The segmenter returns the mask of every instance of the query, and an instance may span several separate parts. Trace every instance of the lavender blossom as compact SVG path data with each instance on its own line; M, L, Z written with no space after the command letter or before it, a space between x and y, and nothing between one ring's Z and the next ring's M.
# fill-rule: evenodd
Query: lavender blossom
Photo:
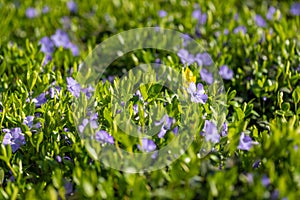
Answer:
M70 12L74 13L77 12L77 4L73 1L69 1L68 3L67 1L67 6Z
M248 136L247 135L245 136L244 132L242 132L240 137L239 146L238 144L238 149L243 150L249 151L253 144L254 145L259 143L252 141L252 139Z
M35 8L31 7L30 7L26 9L26 13L25 13L27 18L30 18L31 19L36 17L37 16L37 12Z
M210 56L207 52L203 52L205 53L199 53L195 56L195 60L198 64L200 66L209 66L213 64L213 62Z
M266 27L267 23L266 25L266 22L261 15L257 14L255 16L255 22L257 26L262 27Z
M156 149L156 145L153 140L145 138L143 138L142 141L142 146L138 145L140 144L137 145L139 150L146 152L150 152L155 150Z
M226 65L224 65L220 67L219 73L222 78L226 80L231 80L233 77L233 71Z
M197 84L197 89L195 83L193 82L191 82L187 90L187 91L191 96L191 101L193 102L205 104L208 98L209 97L205 94L203 93L205 92L202 84L200 83Z
M228 132L228 126L226 122L224 122L221 130L221 136L223 137L227 136Z
M272 20L276 11L276 8L272 6L268 9L268 11L266 17L268 20Z
M80 95L81 87L79 83L71 77L67 77L67 84L68 92L69 90L72 94L74 96L78 98Z
M180 49L177 54L179 58L180 58L182 63L185 64L189 65L193 63L194 61L194 57L191 53L190 55L188 51L184 49Z
M201 79L207 83L208 84L212 84L214 80L212 73L210 73L207 69L203 68L204 69L201 69L200 73Z
M56 47L62 47L67 48L70 46L68 46L70 42L69 38L66 32L63 31L59 29L57 29L54 35L51 36L51 38L53 42Z
M36 106L36 107L40 107L47 102L47 99L45 95L46 95L44 92L42 93L31 101L34 102Z
M296 2L292 4L290 9L290 13L295 16L300 16L300 3L298 2Z
M2 144L3 143L6 147L6 145L11 145L12 151L13 153L17 151L22 145L26 144L25 138L23 134L22 133L21 129L17 127L10 130L8 129L3 129L3 133L4 131L5 133Z
M267 177L269 176L263 175L262 180L261 180L263 185L266 187L269 185L271 184L269 183L271 183L269 178Z
M247 30L248 29L244 26L240 26L236 27L233 31L236 35L237 34L240 32L243 34L246 34Z
M42 13L45 14L49 12L50 10L48 6L44 6L42 10Z
M206 141L210 141L214 143L216 143L220 141L220 136L217 129L216 125L212 122L207 120L205 120L204 128L203 129L203 133L202 131L201 135L205 136Z
M114 144L114 139L110 134L103 130L99 130L101 131L96 132L95 137L96 140L102 142L107 143Z
M163 138L167 131L170 130L170 129L172 125L175 121L171 116L170 118L167 114L165 115L164 115L160 121L156 122L155 123L156 126L162 125L161 128L160 132L158 134L158 138Z
M53 53L54 49L54 45L52 41L49 37L46 36L42 38L41 39L39 42L41 45L41 52L43 52L43 53L51 55Z
M166 17L168 13L164 10L160 10L158 13L159 17L162 18Z

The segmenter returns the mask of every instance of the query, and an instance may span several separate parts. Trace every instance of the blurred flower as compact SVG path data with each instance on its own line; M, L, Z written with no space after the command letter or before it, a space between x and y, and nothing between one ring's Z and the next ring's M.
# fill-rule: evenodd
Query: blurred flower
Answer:
M204 69L201 69L200 73L201 79L207 83L208 84L212 84L214 80L212 73L210 73L207 69L203 68Z
M257 168L258 168L260 163L260 159L257 160L253 163L252 168L256 169Z
M69 1L68 3L67 1L67 6L70 12L75 13L77 10L77 4L73 1Z
M23 134L22 133L21 129L17 127L18 128L8 129L3 129L3 131L5 134L2 142L5 146L7 145L11 145L12 151L13 153L17 151L22 145L26 144L25 138Z
M98 113L92 113L94 114L90 114L90 121L89 121L91 128L95 129L98 128Z
M177 54L179 58L180 58L182 63L184 64L188 64L189 65L193 63L194 61L194 57L191 53L190 55L188 51L184 49L180 49Z
M177 125L175 128L174 126L173 132L176 136L178 133L179 127Z
M272 20L276 11L276 8L272 6L268 9L268 11L266 17L268 20Z
M290 13L295 16L300 16L300 3L298 2L296 2L292 4L290 9Z
M245 132L242 132L240 137L239 144L237 148L241 150L244 150L249 151L253 144L254 145L259 143L252 141L252 139L248 136L243 133Z
M24 119L23 124L24 124L28 126L30 128L34 127L33 126L33 124L34 116L28 116Z
M266 27L267 23L266 25L266 22L261 15L257 14L255 16L255 21L256 25L262 27Z
M263 175L262 180L261 180L263 185L266 187L271 183L269 178L267 177L269 176Z
M223 137L227 136L228 132L228 126L226 122L224 122L221 130L221 136Z
M233 77L233 71L226 65L224 65L220 67L219 73L222 78L226 80L231 80Z
M240 26L236 27L233 31L236 35L237 34L240 32L243 34L245 34L247 32L247 28L244 26Z
M45 36L46 37L41 38L39 42L41 45L41 52L42 52L49 55L49 54L51 55L53 53L54 49L54 45L52 41L49 37Z
M43 62L43 66L47 64L52 60L52 56L48 54L47 53Z
M206 120L205 120L204 128L203 129L203 133L202 131L201 135L205 136L206 141L212 141L210 142L216 143L220 141L220 134L219 136L218 131L216 126L213 122Z
M195 60L198 64L200 66L204 65L205 66L209 66L213 64L213 62L210 56L207 52L203 52L205 53L199 53L195 56Z
M96 132L95 137L96 140L102 142L113 144L114 144L114 139L110 134L103 130L99 130L101 131Z
M71 181L68 181L64 179L64 185L65 191L65 195L70 195L73 191L73 185Z
M95 89L90 85L86 88L82 88L82 92L86 95L87 98L90 98L92 96Z
M47 99L44 92L42 93L31 101L34 102L37 108L38 107L39 107L47 102Z
M148 152L154 151L156 149L156 145L153 140L145 138L143 138L142 141L142 146L141 148L139 144L137 145L139 150L143 151Z
M67 49L71 50L71 51L73 55L74 56L78 56L79 54L79 50L78 46L70 42L69 42L66 47Z
M78 128L80 133L84 133L83 132L86 126L89 122L89 120L87 119L83 119L82 123L80 124Z
M253 183L253 174L251 173L249 173L246 175L247 181L250 185L251 184Z
M56 159L57 162L61 163L62 161L62 160L61 156L57 155L55 159Z
M50 10L48 6L44 6L42 10L42 13L45 14L49 12Z
M67 87L68 91L70 91L71 92L73 96L78 98L80 95L81 87L79 83L71 77L67 77Z
M26 17L30 18L31 19L36 17L37 16L37 12L35 8L31 7L30 7L26 9Z
M197 88L196 89L196 84L194 82L190 82L190 84L187 90L187 91L191 96L191 101L193 102L205 104L208 98L209 97L205 94L203 93L205 92L202 84L200 83L197 84Z
M163 18L167 16L167 12L164 10L160 10L158 13L159 17Z
M68 46L70 42L69 38L66 32L63 31L59 29L57 29L55 33L55 34L52 35L51 38L53 42L56 47L61 47L68 48Z
M197 19L199 24L202 25L204 25L206 23L207 19L207 15L206 13L202 13L200 9L197 9L193 11L192 16L193 18Z
M171 127L174 122L175 122L173 118L168 116L167 114L165 115L164 115L160 121L156 122L155 123L156 126L162 125L161 128L160 132L158 134L158 138L163 138L167 131L170 130Z

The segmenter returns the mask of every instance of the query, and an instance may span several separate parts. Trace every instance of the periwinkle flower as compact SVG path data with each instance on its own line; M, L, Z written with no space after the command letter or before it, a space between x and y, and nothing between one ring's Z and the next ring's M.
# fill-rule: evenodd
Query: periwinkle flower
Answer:
M89 121L91 128L95 129L98 128L98 113L94 113L90 114L90 121Z
M78 82L71 77L67 77L67 86L68 92L69 90L72 94L74 96L78 98L80 96L81 86Z
M261 180L263 185L266 187L270 185L270 183L271 183L269 178L267 177L269 176L263 175L262 180Z
M45 14L49 12L50 10L48 6L44 6L42 10L42 13Z
M190 82L189 86L187 90L187 91L191 96L191 102L200 103L205 104L208 98L209 97L205 94L204 94L205 92L202 84L200 83L197 84L197 88L196 85L194 82Z
M27 18L30 18L31 19L36 17L37 16L37 12L35 8L31 7L30 7L26 9L26 13L25 13Z
M69 38L67 33L59 29L57 29L55 33L55 34L52 35L51 38L53 42L56 47L62 47L66 48L70 47L68 46L70 42Z
M85 118L85 120L84 118L82 122L78 127L78 129L80 133L84 133L83 132L86 126L89 122L89 120Z
M214 80L212 73L211 73L206 69L204 68L200 70L200 75L202 80L206 82L208 84L212 84Z
M97 131L95 135L95 138L97 141L107 143L114 144L114 139L110 134L103 130L99 130L101 131Z
M153 140L145 138L143 138L142 141L142 146L141 146L138 144L137 146L139 150L146 152L150 152L155 150L156 149L156 145Z
M180 49L177 54L179 58L180 58L182 63L184 64L188 64L189 65L193 63L194 61L194 57L191 53L190 55L188 51L184 49Z
M43 66L47 64L52 60L52 56L50 54L46 54L45 58L43 62Z
M167 12L164 10L160 10L158 13L159 17L162 18L166 17L167 16Z
M222 78L226 80L230 80L232 79L234 74L233 75L233 71L226 65L224 65L220 67L219 73Z
M207 19L207 15L206 13L202 13L200 9L197 9L193 11L192 16L193 18L197 19L199 24L204 25L206 23Z
M247 30L248 29L244 26L240 26L236 27L233 31L236 35L237 34L240 32L243 34L246 34Z
M266 27L267 23L266 22L261 15L257 14L255 16L255 22L257 26L262 27Z
M11 145L12 151L13 153L17 151L22 145L26 144L25 138L23 134L22 133L21 129L17 127L18 128L8 129L3 129L3 133L4 131L5 133L2 144L3 143L6 147L6 145Z
M24 119L23 124L27 125L30 129L33 127L34 116L28 116Z
M71 51L73 56L78 56L80 52L79 53L79 49L78 46L70 42L66 45L66 48L70 50Z
M92 93L96 90L90 85L86 88L82 88L82 90L81 91L85 94L87 98L89 98L94 94Z
M77 10L77 4L73 1L69 1L68 3L67 1L67 6L70 12L75 13Z
M298 2L296 2L292 4L290 9L290 13L295 16L300 16L300 3Z
M198 64L200 66L204 65L205 66L209 66L213 64L213 62L210 56L207 52L203 52L205 53L199 53L195 56L195 60Z
M155 123L156 126L162 125L161 128L160 132L158 134L158 138L163 138L167 131L170 130L171 127L175 121L171 116L170 118L167 114L165 115L164 115L160 121L156 122Z
M272 20L276 11L276 8L272 6L268 9L268 11L266 17L268 20Z
M36 106L36 107L40 107L47 102L46 94L44 92L42 93L31 101L34 102Z
M224 122L221 130L221 136L223 137L227 136L228 132L228 126L226 122Z
M220 141L220 136L217 129L216 125L212 122L208 120L205 120L204 128L203 129L203 133L202 131L201 135L205 136L206 141L211 141L212 143L216 143Z
M237 148L241 150L244 150L249 151L253 145L259 144L258 143L253 141L249 136L244 134L244 132L242 132L240 136L239 144Z
M51 55L53 53L54 49L54 45L52 41L49 37L45 36L46 37L41 38L39 42L41 45L41 52L46 53L44 54L49 54Z

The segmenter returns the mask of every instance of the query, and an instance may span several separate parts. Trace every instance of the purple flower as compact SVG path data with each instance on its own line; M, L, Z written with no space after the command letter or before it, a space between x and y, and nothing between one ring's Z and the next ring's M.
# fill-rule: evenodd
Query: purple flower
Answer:
M5 146L7 145L11 145L12 151L13 153L17 151L22 145L26 144L25 138L20 128L14 128L10 130L8 129L3 129L3 132L7 133L4 135L3 142L2 142Z
M70 50L71 50L73 56L78 56L79 54L79 50L78 46L70 42L69 42L66 47L67 48Z
M57 162L61 163L62 161L62 160L61 156L57 155L56 158Z
M179 127L177 125L175 128L174 126L173 132L176 136L177 135L179 130Z
M221 130L221 136L223 137L227 136L228 132L228 126L226 122L224 122Z
M191 82L187 90L187 91L191 96L191 101L193 102L205 104L208 98L209 97L205 94L203 93L205 92L202 84L200 83L197 84L197 89L195 83L193 82Z
M253 182L253 174L252 173L248 173L246 176L248 183L252 184Z
M30 129L33 127L34 116L28 116L24 119L23 124L27 125Z
M82 88L82 92L88 97L86 98L90 98L92 96L95 89L90 85L86 88Z
M269 176L263 175L262 180L261 180L263 185L266 187L269 185L271 184L269 183L271 183L269 178L267 177Z
M156 122L155 123L156 126L162 125L161 128L160 132L158 134L158 138L163 138L167 131L170 130L171 127L174 122L174 120L171 116L170 118L167 114L165 115L164 115L160 121Z
M194 61L194 57L191 53L190 55L188 51L184 49L180 49L177 54L179 58L180 58L182 63L184 64L188 64L189 65L193 63Z
M257 25L258 26L262 27L266 27L267 23L266 25L266 22L261 15L257 14L255 16L255 22Z
M203 68L204 69L201 69L200 73L201 79L207 83L208 84L212 84L214 80L212 73L210 73L207 69Z
M89 122L89 120L87 119L83 119L82 124L81 122L81 126L80 124L78 128L80 133L84 133L83 132L86 126Z
M255 169L259 167L261 161L259 159L257 160L253 163L252 168L254 168Z
M99 130L101 131L96 132L95 137L96 140L102 142L113 144L114 144L114 139L110 134L103 130Z
M68 3L67 1L67 6L70 11L70 12L75 13L77 10L77 4L73 1L69 1Z
M47 64L52 60L52 56L48 54L47 53L43 62L43 66Z
M81 87L79 83L71 77L67 77L67 84L68 92L69 90L72 94L74 96L78 98L80 95Z
M192 14L192 17L196 19L197 19L199 24L204 25L206 23L207 19L207 14L205 13L202 14L201 10L199 9L195 10L194 10Z
M46 53L44 54L49 54L51 55L53 53L54 49L54 45L52 41L49 37L46 36L42 38L41 39L39 42L41 45L41 52Z
M203 52L205 53L199 53L195 56L195 60L198 64L200 66L204 65L205 66L209 66L213 64L213 62L210 56L207 52Z
M226 80L230 80L232 79L234 74L233 75L233 71L226 65L224 65L220 67L219 73L222 78Z
M276 11L276 8L272 6L268 9L268 11L266 17L268 20L272 20Z
M48 6L44 6L42 10L42 13L45 14L49 12L50 10Z
M203 135L205 136L206 141L210 141L214 143L216 143L220 141L220 134L219 136L218 131L216 126L213 122L206 120L205 120L205 122L202 134Z
M237 34L240 32L243 34L245 34L247 32L247 28L244 26L240 26L236 27L233 31L236 35Z
M239 142L238 149L243 150L249 151L252 146L252 145L257 144L259 143L252 141L252 139L248 136L243 133L245 132L242 132L240 138Z
M159 17L163 18L167 16L167 12L164 10L160 10L158 13Z
M42 93L31 101L34 102L36 105L36 107L41 107L41 105L45 104L47 102L47 98L45 97L45 93L44 92Z
M55 33L55 34L52 35L51 38L53 42L56 47L62 47L67 48L70 46L68 46L70 42L69 38L66 32L63 31L59 29L57 29Z
M31 7L30 7L26 9L26 17L30 18L31 19L36 17L37 16L37 12L35 8Z
M300 16L300 3L298 2L296 2L292 4L290 9L290 13L295 16Z
M49 93L51 98L53 99L54 97L57 98L58 98L59 93L61 90L62 89L58 86L54 86L55 84L55 82L54 82L50 85L52 85L49 89Z
M95 129L98 128L98 113L92 113L94 114L90 114L90 124L91 128Z
M73 191L73 185L71 181L64 180L65 195L70 195Z
M148 152L154 151L156 149L156 145L153 140L145 138L143 138L142 141L142 148L139 144L137 145L139 150L143 151Z

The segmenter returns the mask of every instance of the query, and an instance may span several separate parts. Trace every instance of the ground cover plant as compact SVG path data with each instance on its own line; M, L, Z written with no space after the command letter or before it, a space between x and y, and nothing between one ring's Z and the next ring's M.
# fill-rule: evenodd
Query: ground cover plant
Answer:
M248 1L242 2L234 0L222 1L213 0L205 1L164 0L154 1L125 0L53 1L12 1L0 0L0 199L296 199L300 198L300 118L300 2L290 1ZM95 85L83 85L78 77L87 78L79 72L85 68L84 61L99 44L124 31L144 27L154 27L158 34L163 29L174 30L183 34L183 47L174 52L143 48L131 51L113 61ZM146 163L164 162L168 164L156 170L131 173L109 167L97 159L97 153L108 148L123 149L130 153L148 153L152 157L144 163L131 161L138 167ZM169 80L165 74L178 73L176 80L182 81L183 87L181 94L159 84L145 84L136 88L125 81ZM173 69L167 73L165 68L160 68L162 76L144 77L142 73L131 71L136 65L150 63L163 64ZM154 136L139 138L126 134L136 132L125 125L131 121L139 131L145 131L146 125L153 124ZM184 124L180 118L190 110L189 122L197 125L192 127L182 140L176 140L183 134ZM156 152L175 139L174 152L168 152L169 157L165 158ZM189 41L196 41L204 50L192 52L184 48ZM182 152L180 146L192 138L192 143ZM91 133L92 141L87 144L84 137L87 132ZM95 100L92 111L82 112L89 107L91 99ZM224 92L224 98L218 99L216 94L210 91ZM214 82L222 80L222 86L213 89ZM118 159L112 159L116 165L127 166ZM215 66L213 74L203 66ZM74 109L73 104L78 101L83 105ZM182 103L179 97L185 97L188 103ZM121 114L123 108L129 110L126 115ZM208 145L203 152L203 143ZM90 145L99 147L93 150ZM185 109L192 104L192 109ZM134 88L132 95L129 90ZM117 125L123 126L123 131ZM173 158L174 162L168 163Z

